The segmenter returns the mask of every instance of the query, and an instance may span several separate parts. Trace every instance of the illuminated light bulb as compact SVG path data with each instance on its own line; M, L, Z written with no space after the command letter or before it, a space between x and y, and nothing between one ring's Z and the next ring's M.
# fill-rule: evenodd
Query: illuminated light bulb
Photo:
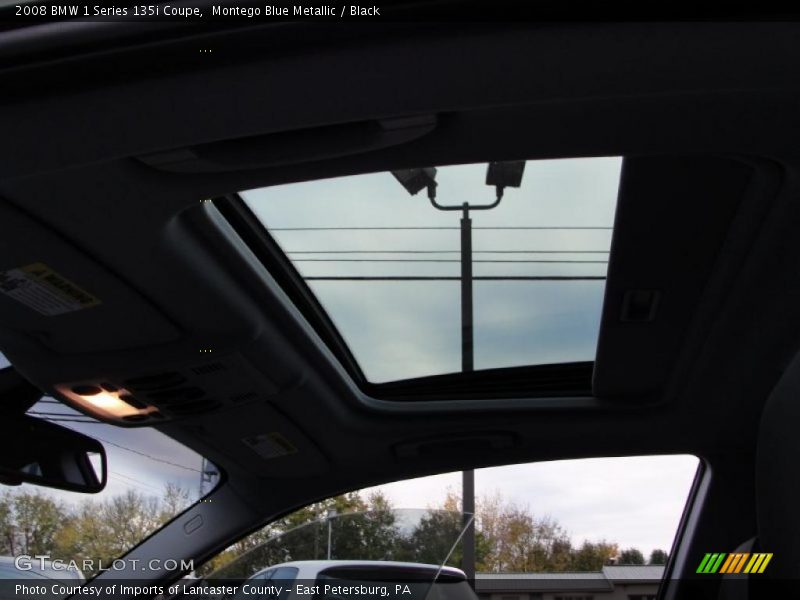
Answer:
M92 393L81 393L82 385L69 387L65 386L58 386L62 393L82 405L90 412L99 418L114 419L120 419L137 415L144 415L158 410L141 402L141 407L135 406L119 397L130 393L121 389L113 392L104 390L98 392L96 386L84 386L88 389L93 389Z
M140 411L121 400L116 395L106 392L89 396L82 396L81 399L84 403L96 408L109 415L118 418L136 414Z

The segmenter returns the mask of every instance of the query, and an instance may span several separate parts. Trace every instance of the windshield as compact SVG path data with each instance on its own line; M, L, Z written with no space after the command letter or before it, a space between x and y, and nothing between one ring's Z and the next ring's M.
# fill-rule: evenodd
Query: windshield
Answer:
M102 423L84 415L49 397L43 397L29 409L28 414L81 432L100 441L107 451L108 483L102 493L86 494L39 487L30 485L6 486L0 492L0 579L38 579L79 580L89 579L112 567L114 559L123 555L214 488L219 478L218 470L201 456L153 428L126 429Z

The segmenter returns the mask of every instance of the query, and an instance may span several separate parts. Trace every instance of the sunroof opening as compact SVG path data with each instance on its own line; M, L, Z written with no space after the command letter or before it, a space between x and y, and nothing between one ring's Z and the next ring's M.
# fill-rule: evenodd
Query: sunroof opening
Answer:
M245 203L271 234L323 307L371 384L472 370L593 361L595 357L622 159L618 157L526 161L519 187L513 187L516 165L511 165L499 205L484 210L497 200L497 187L487 184L487 164L442 167L435 170L435 203L456 210L440 210L427 197L432 170L417 171L422 188L413 196L391 172L328 179L250 190L240 193ZM468 348L468 312L462 275L462 255L472 266L472 348ZM466 224L463 204L470 205Z

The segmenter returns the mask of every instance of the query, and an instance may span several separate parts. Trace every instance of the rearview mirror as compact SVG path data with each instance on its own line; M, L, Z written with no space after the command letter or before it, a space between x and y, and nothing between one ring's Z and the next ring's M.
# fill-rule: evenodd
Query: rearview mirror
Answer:
M0 418L0 483L15 485L25 483L85 493L97 493L105 488L107 476L105 449L99 441L78 432L50 422L26 415L5 415Z

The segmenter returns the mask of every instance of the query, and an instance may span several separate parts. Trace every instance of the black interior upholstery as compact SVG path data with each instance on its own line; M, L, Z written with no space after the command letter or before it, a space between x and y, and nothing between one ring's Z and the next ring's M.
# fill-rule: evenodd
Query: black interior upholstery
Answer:
M759 428L756 468L756 479L758 526L757 544L766 552L773 552L774 556L769 568L770 578L796 579L800 573L800 552L797 541L800 536L800 517L797 513L797 498L800 493L800 480L794 467L800 459L800 440L797 435L797 428L800 423L800 407L797 401L797 396L800 389L800 359L795 359L786 371L780 382L766 403Z

